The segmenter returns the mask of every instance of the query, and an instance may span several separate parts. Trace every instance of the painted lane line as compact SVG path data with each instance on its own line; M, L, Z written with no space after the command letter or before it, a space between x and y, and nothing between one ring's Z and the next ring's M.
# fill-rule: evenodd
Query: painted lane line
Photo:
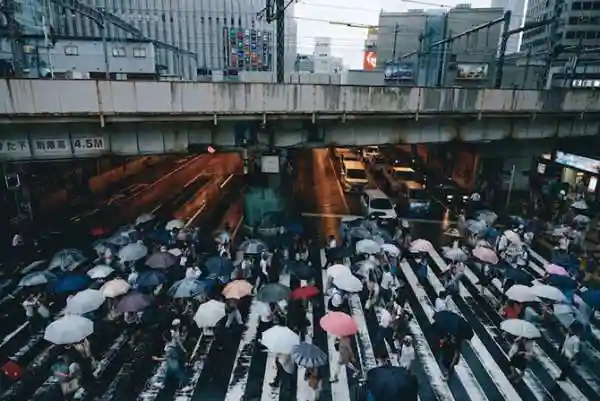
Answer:
M484 391L479 384L470 368L466 363L465 359L461 357L455 368L456 374L472 400L485 401L488 399ZM420 286L417 278L406 261L402 261L401 266L402 270L420 305L427 318L427 323L431 324L434 312L429 299L427 297L424 291Z
M477 334L475 333L473 337L467 344L471 347L478 359L490 378L506 400L511 400L518 401L522 399L489 352ZM437 294L444 289L442 284L432 270L428 268L428 280ZM443 271L448 268L436 250L430 250L430 254L435 262ZM451 311L464 318L459 308L452 299L448 296L448 306ZM459 282L460 291L460 296L464 299L464 293L470 294L461 282ZM422 288L419 288L419 299L427 297Z
M274 401L278 400L281 388L281 383L277 386L272 386L270 385L276 377L277 371L275 363L276 361L276 354L269 352L267 357L261 395L261 401ZM290 283L290 274L285 274L280 277L279 283L285 286L289 287ZM246 376L249 374L246 372Z
M29 325L29 321L26 321L10 333L6 335L0 344L0 349L10 341Z
M363 375L365 375L369 370L378 366L374 354L372 345L366 323L360 298L357 294L351 294L348 298L351 313L358 327L358 332L355 338L361 344L357 344L358 357Z
M175 401L191 401L195 390L206 363L209 354L216 337L213 331L203 333L198 340L197 358L192 367L193 374L188 379L186 384L175 392Z
M140 393L137 398L138 401L152 401L156 399L163 388L165 383L166 375L167 361L161 361L154 371L153 375L147 380L145 385L143 389Z
M307 381L303 379L305 378L306 368L298 366L297 375L297 401L315 401L315 391L309 386ZM306 328L306 333L303 342L311 344L314 334L313 305L309 300L306 312L306 317L311 324ZM305 280L301 280L301 287L307 286L309 283Z
M350 395L347 374L347 370L345 366L341 366L338 375L338 381L331 384L332 401L346 401L350 400ZM329 360L330 378L334 376L335 370L338 364L339 356L335 348L335 337L327 332L327 339ZM328 313L328 308L329 296L324 288L323 295L324 293L325 313ZM322 272L322 278L324 285L327 281L327 274L324 269Z

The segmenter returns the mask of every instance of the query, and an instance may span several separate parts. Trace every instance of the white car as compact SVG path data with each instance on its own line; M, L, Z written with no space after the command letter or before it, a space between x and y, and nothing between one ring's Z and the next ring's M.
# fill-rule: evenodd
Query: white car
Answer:
M367 217L375 214L385 219L395 219L398 217L393 204L385 193L378 189L376 190L366 190L364 194L361 198L362 207Z

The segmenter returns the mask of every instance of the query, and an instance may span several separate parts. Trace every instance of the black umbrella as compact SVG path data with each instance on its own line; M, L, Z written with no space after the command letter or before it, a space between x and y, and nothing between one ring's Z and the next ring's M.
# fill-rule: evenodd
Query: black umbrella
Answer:
M513 280L515 284L520 284L530 286L534 278L533 276L525 271L509 266L504 269L504 273L505 277Z
M558 275L554 274L550 274L546 279L547 284L558 288L562 290L573 290L578 287L578 283L570 277L566 276Z
M308 280L313 278L315 272L313 268L309 266L304 262L290 261L287 265L292 274L302 280Z
M207 272L209 277L213 277L224 278L228 282L234 269L233 262L228 258L223 257L219 256L212 256L207 259L204 263Z
M336 248L332 248L327 251L327 255L329 260L340 260L346 257L349 257L353 255L353 249L349 247L334 247Z
M473 330L469 323L462 317L450 311L441 311L435 313L433 317L434 320L433 325L434 329L441 335L448 334L454 336L458 339L465 339L470 340L474 334Z
M395 401L399 400L406 401L416 401L418 398L418 383L417 378L402 367L386 366L381 366L372 369L367 372L367 386L375 401Z
M278 302L285 299L289 297L291 291L289 287L278 283L270 283L263 286L260 290L257 295L257 300L261 302L267 303L271 303Z

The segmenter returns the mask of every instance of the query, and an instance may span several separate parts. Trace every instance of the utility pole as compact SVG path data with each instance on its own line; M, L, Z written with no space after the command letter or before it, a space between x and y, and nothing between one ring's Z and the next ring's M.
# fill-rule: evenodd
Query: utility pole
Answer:
M396 56L397 38L399 27L399 26L396 22L394 25L393 50L392 51L392 60L395 64Z
M284 83L285 55L285 10L291 3L291 1L285 5L285 0L266 0L266 6L262 11L257 14L261 17L264 11L266 15L267 24L276 20L276 56L277 60L276 65L276 75L277 83Z

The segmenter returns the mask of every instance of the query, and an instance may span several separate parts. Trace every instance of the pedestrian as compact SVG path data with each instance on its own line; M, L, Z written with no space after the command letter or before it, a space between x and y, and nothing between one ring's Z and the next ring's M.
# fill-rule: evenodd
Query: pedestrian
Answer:
M255 287L255 291L258 291L265 284L269 283L269 267L268 256L265 252L261 256L259 264L259 269L256 283Z
M416 266L415 272L421 286L425 286L426 283L428 283L428 276L429 268L426 257L422 252L415 258Z
M282 382L287 384L292 376L294 375L295 367L292 357L288 354L277 354L275 360L276 371L276 375L274 379L270 384L271 387L279 387Z
M225 324L225 328L229 328L234 322L238 325L242 325L243 323L240 311L238 310L237 300L231 299L226 302L227 319Z
M434 308L436 312L439 312L448 310L447 300L448 294L444 291L442 289L438 295L435 301Z
M564 381L570 373L573 365L580 350L580 339L578 335L573 331L569 331L562 346L561 351L561 357L562 359L560 363L561 372L557 379L559 381Z
M340 290L336 288L335 287L332 291L331 289L331 295L328 302L328 310L331 311L341 311L343 310L343 306L345 302L345 294Z
M515 341L511 347L508 354L510 364L511 372L508 378L510 381L517 382L522 380L525 370L527 366L527 362L530 358L532 354L532 340L519 337Z
M338 352L338 362L333 368L333 374L330 380L332 383L338 381L338 377L340 370L344 367L348 367L353 373L355 378L360 377L360 370L355 367L354 364L356 362L356 358L352 350L349 336L347 336L338 338L335 344L335 347Z
M380 287L380 292L382 300L386 303L390 302L396 283L395 282L395 278L391 272L390 265L386 264L382 266L383 273L381 278Z
M408 371L412 373L413 369L413 364L415 357L415 352L412 339L410 336L406 336L403 338L401 352L399 360L399 365L404 368Z
M396 353L397 352L395 344L393 339L394 337L393 322L394 322L393 315L394 309L392 305L391 305L386 308L382 309L378 315L378 322L377 341L385 346L386 341L390 347L392 352Z
M449 379L453 373L456 365L459 361L460 357L460 344L457 339L452 336L442 338L440 342L439 355L439 363L445 380Z
M321 373L319 368L308 368L306 370L304 380L308 383L309 387L313 390L313 396L311 400L304 400L307 401L318 401L323 387L323 377ZM305 401L303 400L297 400L300 401Z
M376 277L374 272L370 271L368 276L367 285L366 285L368 292L368 298L365 305L365 309L368 311L379 303L380 295L380 288Z
M165 362L166 366L165 373L165 382L164 386L167 387L175 386L183 391L191 390L191 386L184 387L187 380L187 375L185 371L185 353L182 351L180 346L171 338L171 334L168 332L164 335L166 343L164 349L164 355L159 357L157 356L153 356L153 360L161 362ZM159 385L158 387L163 387Z

